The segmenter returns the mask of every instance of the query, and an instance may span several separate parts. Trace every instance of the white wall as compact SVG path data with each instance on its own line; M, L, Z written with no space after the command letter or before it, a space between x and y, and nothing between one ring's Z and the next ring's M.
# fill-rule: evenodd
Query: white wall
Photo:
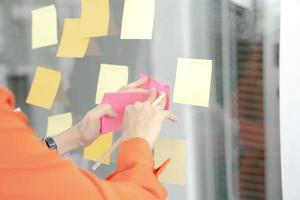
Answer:
M283 195L283 200L300 200L300 59L300 0L281 0L281 31L280 46L281 44L280 57L281 60L280 65L280 112L281 148L282 181Z

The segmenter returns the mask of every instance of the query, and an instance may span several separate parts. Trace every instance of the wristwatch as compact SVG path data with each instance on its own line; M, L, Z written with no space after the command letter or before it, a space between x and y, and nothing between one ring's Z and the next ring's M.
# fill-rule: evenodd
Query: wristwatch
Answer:
M49 149L53 150L57 150L57 145L52 137L47 137L41 140L46 144Z

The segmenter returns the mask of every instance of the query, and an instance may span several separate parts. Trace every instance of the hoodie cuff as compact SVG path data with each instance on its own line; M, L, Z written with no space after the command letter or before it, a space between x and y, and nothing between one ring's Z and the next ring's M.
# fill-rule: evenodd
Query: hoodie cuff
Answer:
M121 143L119 150L117 162L117 170L122 170L130 168L137 165L143 165L144 167L148 167L152 170L154 167L154 162L152 153L150 145L148 143L145 139L141 138L132 138Z

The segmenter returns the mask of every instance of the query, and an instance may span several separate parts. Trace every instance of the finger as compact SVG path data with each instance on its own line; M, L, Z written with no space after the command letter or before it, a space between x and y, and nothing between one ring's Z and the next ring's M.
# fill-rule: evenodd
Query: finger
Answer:
M143 104L139 101L136 101L134 104L135 107L141 106Z
M177 119L175 115L169 111L165 110L164 109L163 114L164 119L167 119L173 122L177 122Z
M142 78L134 82L130 83L126 86L125 87L126 89L133 88L138 88L144 85L148 82L148 77L143 77L145 78Z
M167 97L165 96L161 102L159 103L161 104L159 104L162 109L164 109L166 105L166 101Z
M102 116L106 116L113 117L113 118L117 117L117 113L114 111L112 107L108 107L110 108L105 109L103 112Z
M154 105L159 105L161 107L160 105L162 101L163 101L166 96L166 93L162 92L156 100L155 98L155 101L151 104Z
M151 106L157 110L162 110L162 107L159 105L153 105Z
M128 111L129 109L130 111L133 107L133 105L127 105L125 108L125 112L124 112L125 114L125 116Z
M148 95L149 94L149 90L148 90L141 88L129 88L127 89L123 89L119 92L136 92L141 93L145 95Z
M97 106L95 111L98 117L101 118L103 116L116 117L117 115L117 113L115 112L110 104L103 104L98 106Z
M157 92L156 88L151 88L150 93L149 91L149 96L147 101L151 104L156 100L157 96Z

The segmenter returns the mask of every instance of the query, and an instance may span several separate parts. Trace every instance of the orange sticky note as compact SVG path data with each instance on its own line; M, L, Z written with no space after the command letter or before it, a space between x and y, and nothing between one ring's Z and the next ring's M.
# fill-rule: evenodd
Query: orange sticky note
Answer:
M61 73L58 71L53 70L42 67L37 67L37 69L34 77L32 83L30 91L26 100L26 103L38 106L43 108L50 109L56 96L57 92L58 91L61 79Z

